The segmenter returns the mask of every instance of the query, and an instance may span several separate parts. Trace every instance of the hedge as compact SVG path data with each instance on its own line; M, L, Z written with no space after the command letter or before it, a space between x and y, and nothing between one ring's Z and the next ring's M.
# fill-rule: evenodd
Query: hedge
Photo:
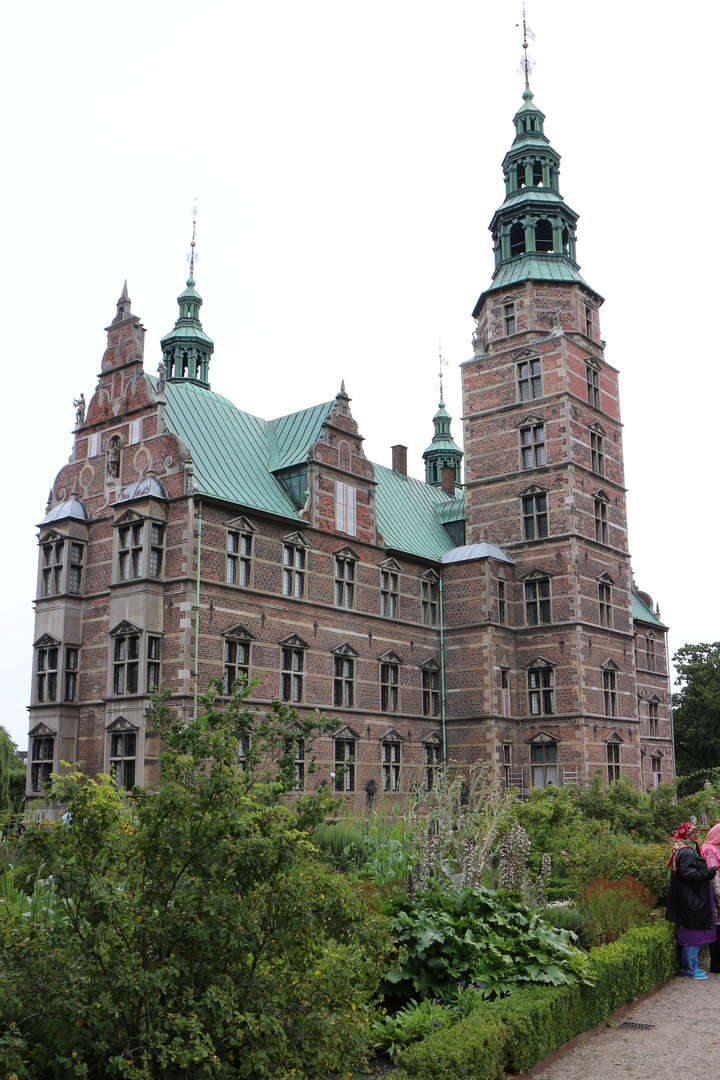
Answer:
M606 1019L609 1014L677 972L678 960L674 925L659 918L647 926L631 929L617 942L592 949L589 953L593 986L575 984L556 988L541 986L522 989L505 998L481 1005L470 1015L452 1027L438 1032L403 1051L396 1080L493 1080L503 1076L503 1069L512 1074L526 1070L569 1040Z

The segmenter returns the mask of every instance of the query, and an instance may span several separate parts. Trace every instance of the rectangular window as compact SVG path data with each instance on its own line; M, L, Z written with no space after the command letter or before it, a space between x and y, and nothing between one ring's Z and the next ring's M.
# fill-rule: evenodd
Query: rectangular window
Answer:
M239 737L236 752L236 761L241 772L245 772L247 767L247 762L246 758L250 745L250 740L248 735Z
M546 537L548 532L547 495L543 492L533 495L523 497L523 517L525 540L531 540Z
M114 639L113 672L113 693L117 695L130 694L136 694L138 690L139 648L139 635L118 636Z
M532 780L533 788L543 789L549 784L558 785L558 749L556 744L537 744L530 747L530 753Z
M42 566L42 592L43 596L59 595L63 590L63 566L65 550L65 540L58 540L53 543L47 544L43 546Z
M649 736L657 739L659 736L659 718L658 714L659 708L657 702L648 702Z
M585 328L586 336L592 340L593 336L592 309L588 305L584 305L585 315Z
M245 533L229 530L227 536L226 575L226 581L231 584L235 584L244 587L249 587L251 583L252 555L252 545L253 537L251 533Z
M612 783L620 780L620 748L619 744L613 743L609 743L607 746L608 782Z
M401 750L401 743L393 741L384 741L382 744L382 768L383 792L394 792L400 790Z
M512 764L512 744L503 744L502 749L502 754L504 778L504 784L507 789L511 786Z
M591 467L593 472L600 476L604 476L605 463L604 446L604 440L602 436L596 432L590 431L591 458Z
M432 669L423 669L422 674L422 690L423 716L438 717L440 714L440 672Z
M81 577L83 557L83 545L78 543L72 542L70 545L70 564L68 574L68 591L72 594L79 594L81 586Z
M515 307L514 303L509 303L504 305L503 310L503 315L505 336L510 336L516 332L516 324Z
M394 713L398 711L399 699L399 665L395 663L381 663L381 711L385 712Z
M100 451L100 433L90 434L88 441L88 457L94 457L99 455Z
M501 674L502 713L504 717L511 717L511 700L509 682L509 671L502 668Z
M355 576L356 562L351 558L335 556L335 565L334 600L335 606L351 609L354 607L355 593Z
M299 545L285 544L283 558L284 565L283 574L283 595L300 599L305 596L306 550Z
M31 792L41 792L44 787L50 787L54 758L54 737L39 737L32 740L31 763Z
M528 625L546 624L551 622L551 593L550 578L540 578L525 582L526 621Z
M599 606L599 617L600 625L604 627L612 628L612 608L611 585L601 582L598 584Z
M55 646L38 649L38 660L36 690L38 702L48 702L55 701L57 697L59 648Z
M155 523L151 523L150 528L149 576L152 578L159 578L162 570L164 529L162 525Z
M550 715L554 713L554 673L552 668L535 668L528 671L529 713L534 716L541 715Z
M304 739L298 737L296 738L288 738L285 742L285 750L286 754L294 759L294 781L293 790L298 791L304 790L305 770L304 749L305 751Z
M296 704L302 702L303 698L304 662L304 651L298 648L282 647L281 694L282 700Z
M78 660L80 651L76 648L66 648L65 653L65 671L64 700L71 702L76 700L77 694Z
M147 666L146 670L147 678L147 694L158 692L160 687L160 661L161 639L158 637L148 636L147 641Z
M142 428L142 419L138 419L130 422L129 437L129 445L135 445L141 442Z
M429 791L433 790L435 779L435 775L440 762L440 747L434 744L426 743L424 747L425 775L425 790Z
M438 583L424 578L421 583L421 597L422 619L423 624L433 626L437 625L438 601Z
M662 760L660 756L654 756L651 758L653 778L653 782L655 789L662 781Z
M123 526L118 531L119 571L120 581L142 578L143 574L144 523L138 523L131 526Z
M595 539L600 543L607 544L608 531L607 520L607 505L602 499L594 499L594 506L595 528Z
M655 639L651 634L647 634L645 639L646 643L646 668L650 671L655 671L656 666L655 663Z
M337 792L353 792L355 788L355 761L356 755L355 740L349 739L335 739L335 776L334 787Z
M586 365L586 376L588 403L596 409L600 409L600 398L599 373L595 368L590 365Z
M521 466L524 471L545 466L546 462L546 456L544 430L544 424L540 424L533 426L520 428L521 458Z
M540 359L520 362L517 367L518 401L524 402L542 397L541 374L541 366Z
M387 570L381 572L381 614L386 617L395 618L398 616L398 602L399 598L398 587L398 574Z
M131 791L135 784L135 775L137 736L135 732L111 733L110 762L110 772L114 777L117 788L127 791Z
M333 702L335 706L349 708L353 707L354 701L354 659L350 657L334 656Z
M249 680L250 656L250 643L233 639L226 639L224 645L224 681L223 694L228 695L232 694L236 683L241 679L246 686Z
M606 716L613 717L617 716L617 702L616 673L608 669L603 669L604 711Z
M356 535L356 491L355 487L342 482L336 482L336 530L354 536Z
M498 580L498 622L505 625L507 621L506 600L506 582L502 580Z

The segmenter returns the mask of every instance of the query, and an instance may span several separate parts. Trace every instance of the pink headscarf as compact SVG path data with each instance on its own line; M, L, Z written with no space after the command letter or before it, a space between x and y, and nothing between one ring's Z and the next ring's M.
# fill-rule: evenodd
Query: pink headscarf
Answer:
M702 849L702 854L706 861L708 866L716 866L720 867L720 823L716 823L709 831Z

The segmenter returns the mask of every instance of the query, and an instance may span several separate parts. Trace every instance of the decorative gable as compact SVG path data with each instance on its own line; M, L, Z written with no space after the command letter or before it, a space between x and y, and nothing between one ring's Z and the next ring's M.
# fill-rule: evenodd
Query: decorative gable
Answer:
M606 431L599 422L595 422L589 426L589 430L601 435L604 436L606 435Z
M339 740L359 740L360 737L358 732L347 724L338 731L331 733L331 738Z
M529 745L546 744L556 744L560 741L555 736L544 730L542 730L528 740Z
M306 649L310 646L297 634L292 634L278 642L281 646Z
M307 549L311 549L311 544L305 535L300 530L289 534L283 537L282 538L283 543L301 546Z
M127 510L115 519L115 525L119 525L130 524L144 521L144 518L132 510Z
M59 640L53 637L50 634L46 633L34 642L34 647L41 648L56 646L60 644Z
M223 633L222 635L224 638L228 638L244 640L255 640L254 635L248 631L245 627L240 624L237 624Z
M620 670L618 666L613 659L609 658L600 666L605 670L618 671Z
M520 428L544 423L544 419L534 414L529 414L515 424L515 428Z
M442 746L442 740L439 735L435 732L431 732L421 740L424 745Z
M611 585L615 585L614 579L606 572L604 572L598 576L596 580L599 582Z
M244 516L239 516L227 522L226 527L240 531L252 533L257 533L258 529L249 519Z
M418 665L421 670L434 671L440 671L440 665L434 657L430 657L422 662Z
M106 725L106 731L111 732L128 730L129 731L135 731L139 730L138 726L132 723L123 716L119 716L114 720Z
M346 545L345 546L333 552L334 557L356 560L354 561L359 561L359 556L350 546Z
M401 734L395 728L389 728L377 738L381 741L404 742L405 740Z
M623 740L616 730L609 737L605 739L606 744L611 744L615 745L623 743Z
M380 568L389 572L398 573L402 573L402 569L393 557L379 563Z
M548 578L553 576L552 572L544 569L535 568L523 575L520 575L519 580L525 581L529 581Z
M588 354L585 358L585 364L588 366L593 368L598 371L601 371L601 366L597 360L592 355Z
M517 493L518 497L528 496L538 494L547 494L550 489L534 483L527 486Z
M428 581L434 583L439 583L439 576L434 570L430 569L421 575L421 580Z
M348 643L344 643L331 650L332 654L337 656L354 657L358 657L359 653L350 645Z
M29 737L56 737L57 732L49 728L43 723L39 723L29 731Z
M610 504L610 498L606 492L602 489L598 489L592 493L593 498Z
M527 669L542 667L549 668L554 668L556 665L552 662L541 656L537 656L533 661L523 666Z

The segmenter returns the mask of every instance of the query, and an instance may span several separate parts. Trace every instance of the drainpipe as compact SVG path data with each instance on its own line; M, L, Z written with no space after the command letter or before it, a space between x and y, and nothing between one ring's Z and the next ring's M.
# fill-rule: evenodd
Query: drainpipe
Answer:
M445 676L444 634L443 598L442 577L439 575L439 601L440 635L441 671L441 711L442 727L443 749L443 760L447 763L446 726Z
M202 511L201 502L198 506L198 538L197 561L196 592L195 619L195 639L194 662L194 708L193 717L197 720L199 649L199 627L200 605L200 579L201 555Z

